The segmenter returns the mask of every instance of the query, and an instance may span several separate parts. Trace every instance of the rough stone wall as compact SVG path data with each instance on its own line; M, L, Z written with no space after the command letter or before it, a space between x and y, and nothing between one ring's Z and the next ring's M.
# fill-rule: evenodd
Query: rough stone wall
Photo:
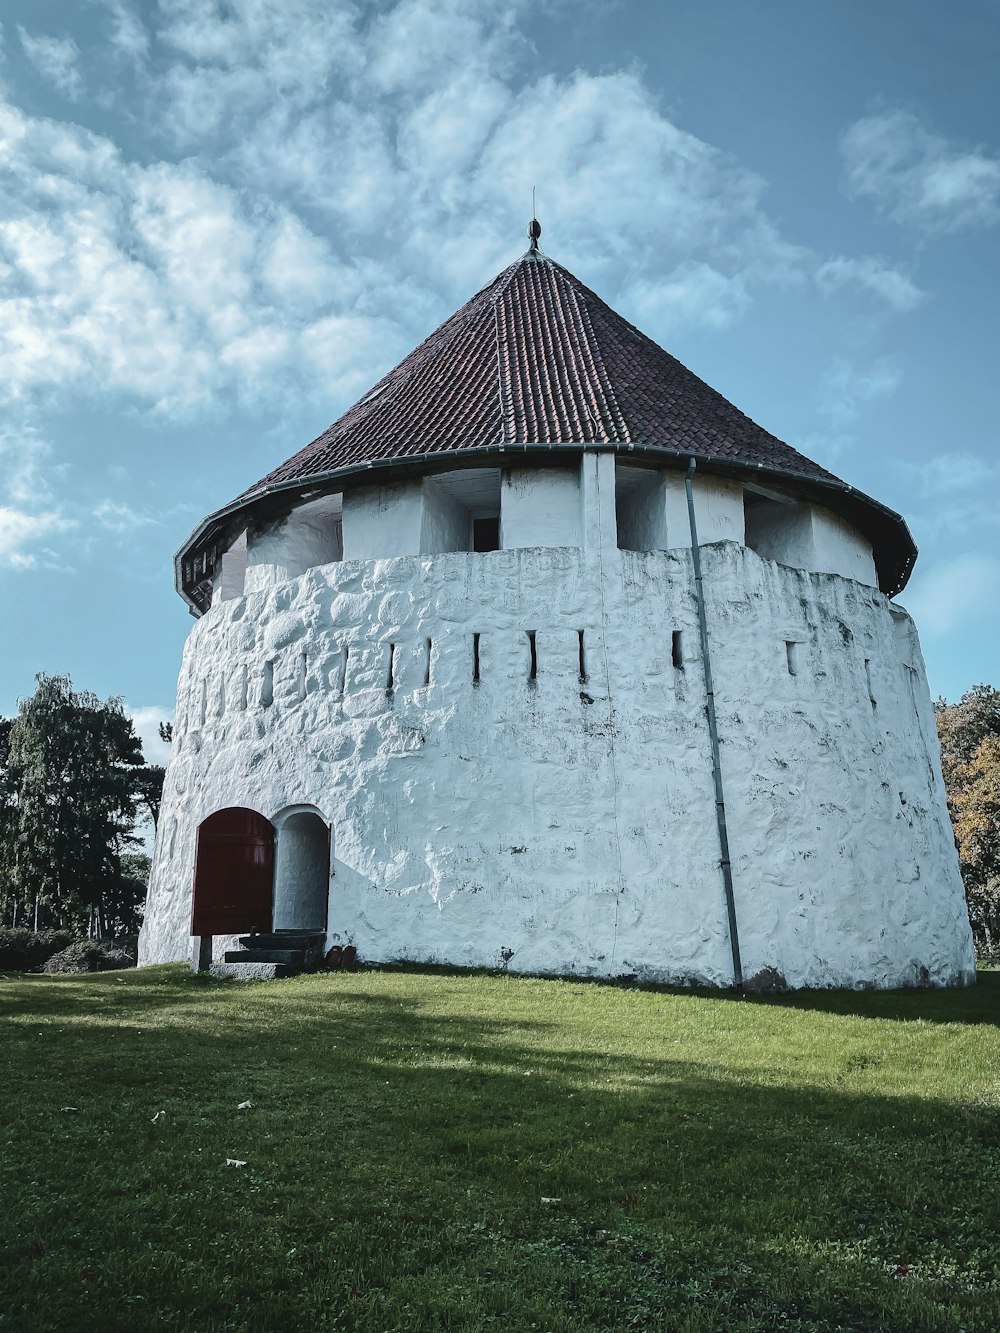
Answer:
M212 608L190 633L180 677L173 757L168 770L140 960L186 958L196 827L214 809L245 804L272 818L288 806L313 806L333 828L328 943L352 941L366 960L406 959L549 972L727 984L731 978L690 550L617 551L613 471L595 458L582 469L584 546L361 560L314 568L295 580ZM873 588L833 575L805 573L774 564L731 540L704 547L703 560L744 972L774 967L794 986L944 984L970 979L971 937L945 803L928 690L910 619ZM682 666L673 665L673 632L681 631ZM474 682L474 635L478 638L479 682ZM531 678L531 630L538 672Z

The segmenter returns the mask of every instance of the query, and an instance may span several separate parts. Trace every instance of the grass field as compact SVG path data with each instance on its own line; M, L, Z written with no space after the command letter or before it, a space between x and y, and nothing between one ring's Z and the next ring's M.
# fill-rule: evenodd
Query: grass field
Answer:
M0 1329L35 1330L531 1330L998 1330L1000 1322L1000 973L984 971L970 992L832 992L758 999L417 969L318 975L267 984L212 980L172 967L71 978L0 977Z

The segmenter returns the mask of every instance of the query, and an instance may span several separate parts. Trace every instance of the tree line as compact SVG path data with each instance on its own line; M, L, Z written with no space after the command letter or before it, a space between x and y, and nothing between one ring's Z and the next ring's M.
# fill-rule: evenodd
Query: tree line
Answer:
M934 704L942 752L942 766L951 818L953 823L971 921L980 958L1000 959L1000 691L982 683L972 688L954 705L940 699Z
M157 823L164 768L146 763L138 736L120 698L99 699L93 692L75 690L68 676L39 674L33 696L19 701L16 717L0 719L0 924L37 930L57 926L99 938L133 934L139 928L148 875L148 859L141 852L135 828L143 810Z

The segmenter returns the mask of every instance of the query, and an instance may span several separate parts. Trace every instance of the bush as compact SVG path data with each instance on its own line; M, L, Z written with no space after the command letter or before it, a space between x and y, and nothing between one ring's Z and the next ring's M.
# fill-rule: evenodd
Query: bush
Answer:
M52 929L34 932L27 929L0 927L0 971L30 971L37 968L51 957L65 949L72 943L74 936L70 931Z
M134 959L129 949L93 940L77 940L61 951L48 958L41 970L48 974L77 974L134 967Z

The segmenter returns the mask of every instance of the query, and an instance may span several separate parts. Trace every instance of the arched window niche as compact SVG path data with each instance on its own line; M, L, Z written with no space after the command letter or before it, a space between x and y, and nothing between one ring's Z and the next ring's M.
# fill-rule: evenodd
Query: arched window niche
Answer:
M287 807L274 816L275 839L273 929L319 930L326 929L332 861L331 852L331 828L317 809L309 804Z

